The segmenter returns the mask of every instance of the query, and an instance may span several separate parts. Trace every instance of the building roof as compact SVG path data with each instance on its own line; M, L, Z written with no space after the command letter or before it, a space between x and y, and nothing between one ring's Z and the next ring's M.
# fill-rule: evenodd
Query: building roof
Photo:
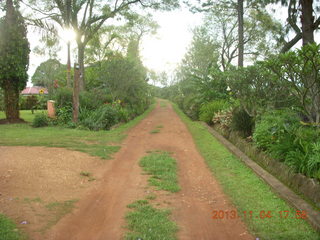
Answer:
M48 90L46 88L39 86L34 86L32 87L27 87L20 93L23 95L39 95L43 90L43 93L41 93L46 95L48 94Z

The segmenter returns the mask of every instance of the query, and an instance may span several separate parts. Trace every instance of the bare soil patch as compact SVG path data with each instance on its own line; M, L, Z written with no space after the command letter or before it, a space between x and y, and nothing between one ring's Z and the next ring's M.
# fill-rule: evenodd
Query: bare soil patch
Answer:
M0 212L12 218L30 237L30 239L45 239L43 234L58 221L66 213L71 210L74 204L85 195L88 190L97 186L102 176L102 169L107 163L96 157L92 157L84 153L58 148L32 147L6 147L0 146ZM86 177L80 175L81 172L89 172L92 176L91 181Z

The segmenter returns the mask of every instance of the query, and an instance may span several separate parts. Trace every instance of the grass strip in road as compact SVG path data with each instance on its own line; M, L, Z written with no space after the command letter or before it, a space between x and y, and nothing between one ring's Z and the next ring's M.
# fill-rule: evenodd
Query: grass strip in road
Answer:
M199 151L207 163L210 169L223 188L224 192L230 197L237 210L238 215L242 218L247 225L252 235L259 237L260 240L319 240L320 236L304 219L295 219L299 216L295 210L282 199L280 199L264 181L254 174L252 170L246 166L237 158L233 155L208 132L206 128L197 122L192 122L174 103L174 109L186 125L191 133ZM263 214L270 212L270 218ZM213 221L219 221L219 219L213 219Z
M176 224L169 219L170 211L157 209L153 207L149 204L147 200L139 200L127 206L133 210L126 215L127 224L128 222L127 228L132 232L126 233L125 239L130 240L135 240L139 239L148 240L176 240L175 234L178 229Z
M21 234L14 223L5 216L1 214L0 215L0 240L22 240L27 238Z
M56 147L60 147L83 152L105 159L110 159L112 154L118 151L121 147L114 145L121 142L126 136L126 131L136 125L154 109L155 104L152 104L146 112L127 123L122 125L119 127L109 131L93 131L74 129L69 129L61 127L53 127L33 128L27 124L8 124L0 125L0 145L7 146L35 146ZM21 115L23 118L26 113L23 111Z
M180 188L177 177L177 167L176 160L170 156L168 152L152 152L140 160L140 165L146 173L152 175L148 180L150 185L155 186L160 190L164 190L172 192L179 192Z

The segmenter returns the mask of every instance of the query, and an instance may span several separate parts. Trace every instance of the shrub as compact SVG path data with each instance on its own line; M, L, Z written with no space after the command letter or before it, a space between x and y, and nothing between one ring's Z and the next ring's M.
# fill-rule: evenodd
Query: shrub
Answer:
M254 125L254 119L242 108L235 108L232 113L232 118L230 128L231 126L231 129L239 132L245 137L251 136L253 131Z
M72 106L73 97L73 93L71 88L58 88L55 94L54 99L56 103L56 107L59 108L67 106Z
M265 150L270 148L274 144L282 145L285 147L285 151L288 151L286 145L289 140L292 144L294 141L294 131L300 126L299 119L297 114L289 110L275 110L262 115L261 120L256 123L255 130L253 136L254 141L258 147Z
M32 123L32 126L36 128L41 127L48 126L49 122L49 120L47 116L45 116L47 115L43 113L41 114L36 114L34 119Z
M105 92L106 91L98 90L93 90L91 91L85 91L80 93L80 106L87 109L92 110L94 110L98 108L105 103L109 103L112 102L112 97Z
M212 123L213 116L218 112L227 108L229 105L226 101L222 100L216 100L206 103L204 103L200 108L199 115L199 119L207 123Z
M72 122L72 117L73 109L71 105L69 105L62 107L58 108L56 113L57 117L57 120L59 124L67 124L71 122Z
M186 96L186 97L182 99L181 106L180 106L182 109L191 119L196 120L200 117L199 116L200 102L198 101L196 96L192 95L188 96Z
M94 131L103 130L108 130L114 125L119 122L118 111L113 107L109 104L106 104L97 109L98 110L93 111L91 115L87 118L82 121L81 124L91 130L96 130Z
M312 146L312 152L307 162L307 175L320 179L320 141L316 143L313 143Z
M231 124L232 116L232 110L230 109L226 109L224 110L218 111L214 116L212 120L213 124L220 124L220 127L223 129L229 129Z

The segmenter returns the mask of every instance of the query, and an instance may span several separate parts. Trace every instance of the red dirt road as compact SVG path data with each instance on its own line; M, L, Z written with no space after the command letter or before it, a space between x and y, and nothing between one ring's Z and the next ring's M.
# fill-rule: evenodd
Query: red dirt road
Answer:
M255 239L248 232L244 224L239 220L212 220L212 211L233 209L228 199L223 193L219 185L212 175L196 148L192 138L186 127L169 104L166 108L158 105L155 110L135 127L128 132L128 136L122 145L121 149L106 166L101 184L87 194L77 205L77 209L71 214L66 215L61 221L48 232L44 239L61 240L121 240L125 232L125 214L128 210L126 206L136 200L144 198L147 184L147 175L141 175L142 171L138 164L140 158L146 155L146 151L155 150L162 150L172 152L178 163L179 180L182 190L178 193L170 194L172 214L172 219L177 222L179 228L178 239L228 240L235 239ZM158 134L150 134L151 130L155 129L159 124L163 126Z

